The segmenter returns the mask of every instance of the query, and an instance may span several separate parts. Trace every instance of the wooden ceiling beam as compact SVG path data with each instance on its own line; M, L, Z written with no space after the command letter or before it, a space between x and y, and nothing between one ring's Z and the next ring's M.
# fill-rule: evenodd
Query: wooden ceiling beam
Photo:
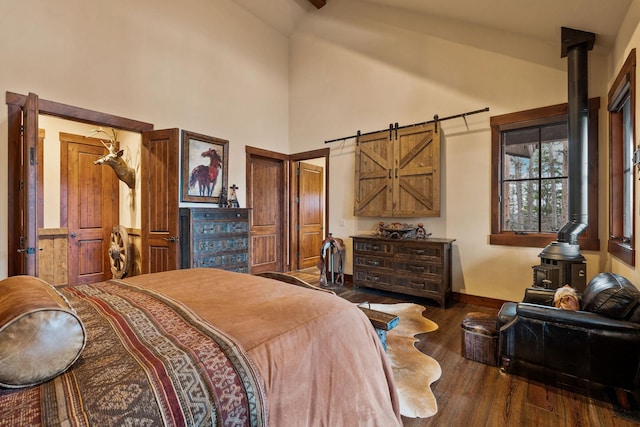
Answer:
M326 4L326 0L308 0L318 9L319 9L325 5Z

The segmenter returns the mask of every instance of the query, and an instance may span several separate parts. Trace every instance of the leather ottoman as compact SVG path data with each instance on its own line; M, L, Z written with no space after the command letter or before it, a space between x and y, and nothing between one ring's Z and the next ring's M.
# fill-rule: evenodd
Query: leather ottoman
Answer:
M462 335L461 338L461 353L464 358L492 366L498 366L498 340L497 317L488 314L477 312L470 312L463 320L461 324Z

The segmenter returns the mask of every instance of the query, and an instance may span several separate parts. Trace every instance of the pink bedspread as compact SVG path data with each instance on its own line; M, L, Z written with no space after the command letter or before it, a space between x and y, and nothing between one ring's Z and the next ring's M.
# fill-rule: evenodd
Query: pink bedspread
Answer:
M270 426L385 426L402 425L399 410L398 398L391 367L374 330L365 315L351 303L328 293L315 291L264 278L214 269L190 269L143 275L126 279L124 281L156 290L186 305L198 315L237 340L257 368L266 392L269 422Z

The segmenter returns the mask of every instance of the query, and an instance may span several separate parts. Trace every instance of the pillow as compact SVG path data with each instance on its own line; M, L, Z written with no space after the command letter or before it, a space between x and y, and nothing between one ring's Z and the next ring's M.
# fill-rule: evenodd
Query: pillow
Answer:
M39 278L28 276L13 276L0 281L0 386L11 388L26 387L47 381L68 369L78 358L86 342L86 334L83 324L65 298L53 287Z
M632 313L638 303L640 297L640 293L636 287L627 279L619 275L606 272L608 273L600 273L591 280L582 295L583 310L598 313L616 319L624 319Z

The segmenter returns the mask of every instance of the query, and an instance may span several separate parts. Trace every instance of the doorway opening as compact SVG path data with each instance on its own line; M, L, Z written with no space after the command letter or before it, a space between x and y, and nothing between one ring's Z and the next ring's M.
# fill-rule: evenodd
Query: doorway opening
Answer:
M247 170L247 207L252 208L251 234L252 238L252 273L271 271L281 272L302 269L302 265L315 266L319 260L320 246L326 232L329 219L328 210L329 148L288 155L246 146Z
M63 224L66 220L67 200L63 200L67 188L61 185L59 177L67 172L60 169L61 161L60 132L76 135L80 140L92 130L101 127L118 129L123 139L134 138L130 150L138 153L140 144L140 133L154 129L151 124L39 99L35 94L23 95L7 92L6 99L8 110L8 157L17 163L9 163L8 250L8 275L27 274L39 276L39 264L43 264L41 273L51 275L45 279L57 283L65 282L68 266L67 257L42 257L45 248L58 255L67 251L69 233ZM118 198L119 206L124 209L131 205L127 193L120 191L119 196L124 194L124 203ZM63 260L63 274L53 271ZM116 221L121 222L127 216L120 213ZM106 169L105 176L114 172L103 166L94 166ZM50 138L57 144L45 143L45 138ZM47 158L47 168L53 168L46 172L44 158ZM23 162L19 159L30 159L30 162Z

